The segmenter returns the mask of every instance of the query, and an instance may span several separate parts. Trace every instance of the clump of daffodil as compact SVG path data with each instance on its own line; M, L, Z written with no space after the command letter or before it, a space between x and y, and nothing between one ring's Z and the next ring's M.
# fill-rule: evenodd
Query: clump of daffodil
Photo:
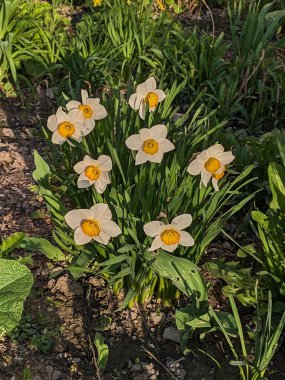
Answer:
M212 183L215 190L218 191L218 182L224 175L228 164L229 164L233 161L235 157L231 151L224 152L224 147L220 144L216 144L198 154L194 160L190 164L187 169L188 173L192 175L201 175L201 183L206 187L212 177Z
M62 107L59 107L56 114L49 116L47 123L47 126L50 131L53 132L52 137L52 143L60 145L67 141L71 145L73 144L69 140L69 138L78 141L76 142L81 142L84 132L83 121L83 117L82 113L77 110L72 110L67 113L63 111Z
M165 125L157 125L150 128L144 128L140 130L138 134L131 135L126 141L126 144L129 149L138 151L135 164L137 165L142 164L148 161L154 163L159 163L162 161L164 153L166 153L176 148L174 146L166 137L167 135L167 130Z
M102 4L102 0L93 0L93 6L96 7L103 5Z
M66 223L74 230L74 240L77 245L83 245L89 243L92 239L102 244L107 245L111 237L116 237L121 234L121 230L117 224L111 220L112 216L111 212L107 204L102 203L98 203L89 209L77 209L69 211L65 216Z
M144 82L140 84L136 88L136 92L130 96L129 101L129 105L135 110L139 110L139 114L142 119L145 120L147 105L150 112L154 111L158 105L158 103L164 100L166 96L163 90L157 89L156 81L154 77L150 77Z
M154 251L160 248L168 252L173 252L179 245L189 247L194 245L194 240L192 236L187 232L182 230L189 227L192 222L192 216L189 214L183 214L173 219L170 224L165 224L160 221L153 221L148 223L144 225L144 232L149 236L154 238L153 242L148 251Z
M93 185L98 193L101 194L105 191L107 185L111 183L109 175L109 172L112 168L112 162L110 157L105 155L100 155L97 160L92 159L90 156L86 155L83 160L79 162L74 166L74 170L80 175L77 183L79 188L85 188L89 187Z
M77 101L72 100L66 104L66 109L69 111L76 109L82 114L83 118L83 126L87 133L88 133L94 128L95 124L95 120L101 120L107 116L107 112L104 106L100 105L100 98L88 98L88 91L81 89L81 103Z

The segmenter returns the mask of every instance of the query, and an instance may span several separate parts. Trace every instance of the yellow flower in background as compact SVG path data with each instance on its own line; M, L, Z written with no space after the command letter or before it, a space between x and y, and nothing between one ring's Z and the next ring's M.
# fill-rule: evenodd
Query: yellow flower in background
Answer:
M94 7L97 7L102 5L102 0L93 0L93 3Z
M164 11L166 8L166 7L161 0L156 0L156 3L155 3L160 10Z
M165 224L159 221L153 221L148 223L144 225L144 232L149 236L154 238L153 242L149 250L150 251L154 251L160 248L168 252L172 252L180 245L187 247L194 246L194 240L192 236L187 232L182 230L190 226L192 222L192 216L189 214L182 214L172 220L171 224Z
M154 77L150 77L143 83L138 85L136 89L136 93L132 94L129 99L129 104L133 110L139 110L140 117L144 120L146 113L146 106L148 105L150 112L154 111L158 105L158 103L164 100L166 96L162 90L157 89L156 81Z
M107 185L111 183L109 175L109 171L111 171L112 167L112 162L110 157L105 155L100 155L97 160L92 159L90 156L86 155L83 160L79 162L74 166L74 170L80 175L77 182L78 188L85 188L89 187L93 185L98 193L101 194L105 191Z
M77 209L69 211L65 216L65 220L70 227L75 230L74 235L74 240L77 245L83 245L89 243L92 239L102 244L107 245L111 237L116 237L121 234L121 230L117 224L111 220L112 218L111 210L109 208L107 204L102 203L98 203L89 209Z
M47 123L47 126L50 131L53 132L52 137L52 143L60 145L67 141L70 145L74 146L68 139L70 138L76 140L77 142L81 142L83 133L83 117L81 113L76 110L72 110L67 113L63 111L62 107L59 107L56 114L49 116Z
M126 144L129 149L138 151L135 164L137 165L142 164L148 161L155 163L159 163L162 161L164 153L166 153L176 148L174 146L166 137L167 135L167 130L165 125L156 125L149 129L145 128L141 129L138 134L131 135L126 141Z
M226 166L233 161L235 157L231 151L224 152L224 147L220 144L216 144L201 152L190 164L187 169L188 173L192 175L201 175L201 181L206 187L212 177L212 183L215 190L218 191L218 182L224 175L226 170Z

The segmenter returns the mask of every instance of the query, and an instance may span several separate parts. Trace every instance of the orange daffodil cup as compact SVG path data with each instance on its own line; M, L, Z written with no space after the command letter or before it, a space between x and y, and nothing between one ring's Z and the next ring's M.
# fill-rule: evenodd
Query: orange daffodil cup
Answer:
M98 193L101 194L105 191L107 185L111 183L109 175L109 171L111 171L112 167L112 162L110 157L105 155L100 155L97 160L92 159L89 155L85 155L83 161L78 162L74 167L75 172L76 172L80 175L77 182L78 188L85 188L89 187L93 185Z
M189 214L183 214L173 219L170 224L165 224L160 221L153 221L148 223L144 225L144 232L149 236L154 238L153 242L149 250L150 251L155 251L160 248L168 252L173 252L179 245L189 247L194 245L194 240L192 236L187 232L182 230L189 227L192 222L192 216Z
M121 234L121 230L117 224L111 220L112 216L111 212L107 204L102 203L98 203L93 206L89 209L78 209L69 211L65 216L65 219L68 225L74 230L74 240L77 245L83 245L89 243L92 239L102 244L107 245L111 237L116 237Z
M138 134L132 135L126 140L126 144L129 149L138 151L135 164L139 165L149 161L153 163L159 163L162 161L164 153L166 153L176 148L174 146L166 137L167 135L167 128L163 125L156 125L149 129L145 128L141 129Z
M147 104L150 112L154 111L160 102L164 100L166 96L164 91L157 89L156 81L154 77L150 77L144 82L136 87L136 92L130 96L129 100L129 104L133 110L139 110L140 117L144 120L146 115L146 108Z
M233 161L235 157L231 151L224 151L224 147L220 144L216 144L198 154L196 158L191 162L187 169L188 173L195 176L197 175L201 175L201 182L205 187L212 178L212 183L215 190L218 191L218 182L224 175L228 164L229 164Z

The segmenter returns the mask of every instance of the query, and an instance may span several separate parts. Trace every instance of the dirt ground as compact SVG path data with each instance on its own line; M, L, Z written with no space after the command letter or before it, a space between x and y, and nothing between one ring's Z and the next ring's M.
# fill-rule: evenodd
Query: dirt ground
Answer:
M21 380L25 371L29 370L33 380L82 379L90 380L98 378L92 359L94 355L90 346L96 331L101 331L111 351L106 371L101 376L102 380L120 379L149 380L185 379L190 380L222 380L223 376L210 357L198 350L200 349L217 359L224 371L225 380L239 379L237 369L228 364L231 358L224 342L218 334L210 336L201 342L194 336L189 342L190 353L186 358L180 353L177 334L173 317L174 309L166 308L154 302L127 310L115 312L123 296L115 297L105 284L92 276L76 283L64 273L57 277L51 278L54 272L64 268L54 267L43 255L35 253L33 257L33 264L31 268L35 277L35 284L27 302L20 326L9 338L5 337L0 339L0 380ZM24 110L20 101L13 99L1 101L0 116L0 227L1 239L17 231L23 231L30 235L50 237L51 225L48 217L37 219L34 212L40 210L44 216L45 208L33 192L33 180L31 174L34 168L32 153L35 148L44 152L44 142L41 137L40 124L44 125L52 106L50 99L45 97L45 93L39 90L38 97L42 101L34 102L30 110ZM284 348L281 348L280 353L275 360L269 379L284 379L283 361ZM211 247L210 256L219 255L219 247L230 252L234 249L228 241L220 241ZM212 303L217 304L223 302L217 286L212 297Z

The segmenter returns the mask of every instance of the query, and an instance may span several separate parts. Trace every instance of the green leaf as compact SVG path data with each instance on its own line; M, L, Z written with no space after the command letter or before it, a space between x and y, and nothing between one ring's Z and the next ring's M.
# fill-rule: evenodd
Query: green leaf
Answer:
M200 301L204 301L207 300L207 289L203 279L196 265L187 259L170 255L163 252L159 252L155 257L155 259L151 265L152 269L157 272L161 276L170 279L176 287L189 297L193 298L193 296ZM148 259L153 259L154 257L150 253Z
M26 234L21 232L17 232L19 233L15 233L4 240L2 242L0 246L0 256L6 255L14 249L19 247L23 239L25 238Z
M33 277L29 269L25 266L16 261L4 259L0 259L0 274L1 272L0 281L0 336L11 332L17 325L20 320L23 308L23 303L29 294L33 283Z
M98 366L100 370L104 370L106 368L108 360L109 355L109 351L108 347L104 342L104 338L98 331L95 336L94 343L96 347L98 354L98 361L97 359Z
M276 163L271 163L268 168L269 183L273 198L270 204L270 208L275 209L273 210L279 209L283 210L285 213L285 169L280 165Z
M58 261L59 260L65 260L65 256L60 249L55 246L47 240L42 238L30 237L26 237L21 243L20 247L31 251L39 251L45 254L49 259Z
M45 188L48 186L49 182L49 177L51 173L48 165L35 149L34 154L34 160L36 168L36 169L33 173L33 177L35 181L36 181L42 186Z

